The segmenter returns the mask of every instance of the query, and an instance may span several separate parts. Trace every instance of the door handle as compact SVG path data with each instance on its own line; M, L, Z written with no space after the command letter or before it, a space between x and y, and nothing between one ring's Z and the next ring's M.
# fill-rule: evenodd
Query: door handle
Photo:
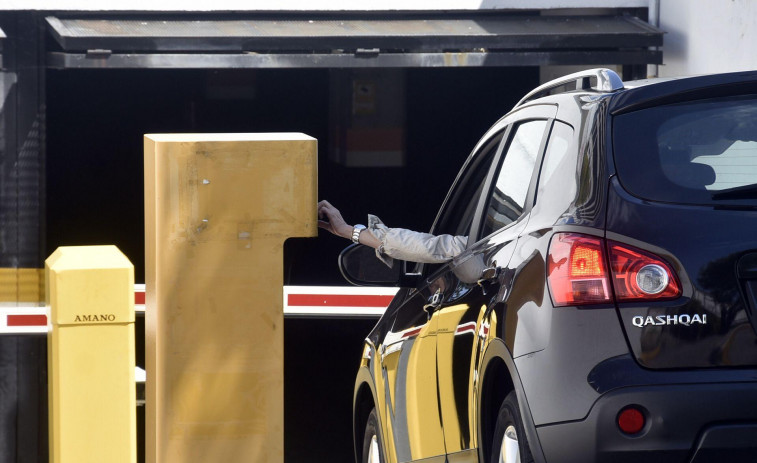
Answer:
M437 308L441 305L443 297L441 289L437 289L437 290L430 299L428 303L423 306L423 309L428 312L430 312Z

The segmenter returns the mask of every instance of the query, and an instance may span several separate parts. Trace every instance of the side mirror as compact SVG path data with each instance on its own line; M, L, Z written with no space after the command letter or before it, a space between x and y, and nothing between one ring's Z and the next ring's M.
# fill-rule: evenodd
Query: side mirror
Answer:
M339 268L343 276L349 283L359 286L393 286L412 287L417 283L419 275L405 273L405 262L395 260L394 266L390 268L376 257L374 249L365 245L353 244L344 249L340 254L338 260Z

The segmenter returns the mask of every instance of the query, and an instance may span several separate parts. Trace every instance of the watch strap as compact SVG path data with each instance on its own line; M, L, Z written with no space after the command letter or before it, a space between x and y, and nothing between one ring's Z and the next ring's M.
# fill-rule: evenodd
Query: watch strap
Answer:
M361 231L365 229L366 227L367 226L360 224L358 224L353 227L352 237L351 238L354 243L359 243L359 238Z

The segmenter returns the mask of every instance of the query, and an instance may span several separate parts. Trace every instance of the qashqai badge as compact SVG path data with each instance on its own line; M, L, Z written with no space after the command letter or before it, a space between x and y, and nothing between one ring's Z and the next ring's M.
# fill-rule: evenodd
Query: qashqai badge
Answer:
M633 316L632 321L633 325L638 327L653 326L683 325L688 326L695 324L699 324L703 325L707 324L707 314L697 314L693 315L683 314L681 315L659 315L654 317L652 316Z

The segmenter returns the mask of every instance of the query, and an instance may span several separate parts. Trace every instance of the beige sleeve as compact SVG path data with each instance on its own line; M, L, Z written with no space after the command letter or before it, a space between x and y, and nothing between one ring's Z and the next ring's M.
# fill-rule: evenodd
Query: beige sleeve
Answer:
M435 235L399 228L388 228L378 217L369 214L367 230L371 232L381 243L376 252L378 258L391 267L394 259L398 259L412 262L429 263L439 263L446 262L464 251L467 243L467 237L463 236L443 235Z

